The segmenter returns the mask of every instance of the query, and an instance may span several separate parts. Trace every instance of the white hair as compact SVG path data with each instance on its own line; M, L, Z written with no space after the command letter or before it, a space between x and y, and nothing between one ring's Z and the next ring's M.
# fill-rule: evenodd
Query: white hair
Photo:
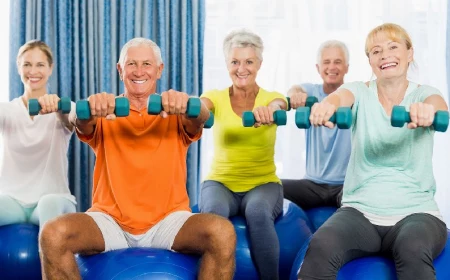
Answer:
M146 38L137 37L130 40L122 47L118 63L123 67L125 62L124 60L127 52L130 47L139 46L146 46L152 48L157 60L157 64L158 66L163 63L162 62L161 50L157 44L151 40Z
M322 57L323 51L328 48L340 48L344 54L345 64L348 65L349 65L349 52L347 46L343 42L336 40L330 40L323 42L320 46L317 53L317 64L320 64Z
M255 51L258 58L262 61L263 59L262 53L264 48L262 39L256 34L248 30L244 29L237 29L230 32L225 38L223 44L223 50L225 58L227 59L232 48L239 48L252 47Z

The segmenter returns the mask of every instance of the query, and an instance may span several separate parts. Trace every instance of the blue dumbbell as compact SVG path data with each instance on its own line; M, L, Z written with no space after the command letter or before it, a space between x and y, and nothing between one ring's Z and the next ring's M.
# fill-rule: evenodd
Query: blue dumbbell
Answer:
M67 114L70 113L71 109L71 102L70 98L66 97L61 97L59 101L58 102L58 110L62 112L63 114ZM40 110L42 109L40 103L39 105L38 99L29 99L28 103L28 107L29 115L32 116L38 115Z
M210 115L207 121L205 122L204 127L205 128L209 129L210 128L214 125L214 115L211 111L210 114Z
M319 102L318 101L317 97L313 96L308 96L306 100L305 105L306 107L310 107L311 108L314 104L315 103ZM287 107L288 105L287 110L288 111L292 110L291 109L290 97L286 97L288 102Z
M279 126L286 125L287 121L287 115L285 110L277 110L273 113L274 123ZM242 116L242 120L244 128L245 127L253 127L256 122L255 116L254 115L252 111L245 111Z
M157 94L152 94L148 99L148 106L147 108L148 114L154 115L158 115L163 109L162 103L162 99L161 95ZM189 118L196 118L200 115L201 109L201 103L200 99L195 97L190 97L187 104L187 109L186 113Z
M129 101L127 98L123 97L119 97L115 99L115 110L114 112L117 117L124 117L129 115L130 107ZM88 120L91 116L91 112L88 100L81 100L76 102L76 110L77 118L81 120Z
M410 114L406 110L404 106L394 106L392 110L391 119L391 125L394 127L403 127L404 124L411 122ZM444 132L446 131L449 125L449 112L440 110L435 113L433 124L432 124L435 131Z
M352 113L350 107L340 107L331 117L329 121L335 124L337 124L338 128L343 129L347 129L351 127L352 121ZM311 110L310 107L299 107L296 111L295 118L295 122L298 128L305 129L310 128L311 124L309 119Z

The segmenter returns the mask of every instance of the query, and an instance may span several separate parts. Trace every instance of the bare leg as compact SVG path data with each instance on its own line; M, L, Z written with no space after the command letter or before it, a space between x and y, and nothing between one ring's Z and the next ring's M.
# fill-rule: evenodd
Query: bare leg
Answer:
M200 265L199 279L215 279L219 280L232 279L234 274L235 264L235 257L236 237L233 225L226 219L213 214L198 214L189 218L180 230L175 239L172 249L179 252L186 253L196 253L202 255L201 266Z
M105 250L104 240L101 232L97 225L91 217L82 213L65 214L57 218L46 223L42 229L39 242L40 248L40 253L42 269L42 276L44 280L59 279L57 280L68 279L81 279L78 267L76 263L74 254L79 253L88 255L100 253Z

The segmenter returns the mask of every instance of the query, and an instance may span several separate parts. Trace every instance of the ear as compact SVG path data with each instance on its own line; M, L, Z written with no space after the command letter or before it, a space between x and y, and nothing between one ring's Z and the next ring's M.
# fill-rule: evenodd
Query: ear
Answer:
M408 63L412 62L414 59L414 50L412 46L408 51Z
M118 71L120 80L122 80L123 82L122 75L122 68L119 62L118 64L117 62L116 67Z
M161 78L164 67L164 63L160 62L162 63L158 66L157 77L157 79L160 79Z
M349 64L348 64L346 65L345 66L345 72L343 73L347 74L349 69Z
M316 66L317 71L319 74L320 76L320 71L319 66L317 63Z
M49 78L52 74L53 70L54 67L54 65L53 63L50 67L50 71Z

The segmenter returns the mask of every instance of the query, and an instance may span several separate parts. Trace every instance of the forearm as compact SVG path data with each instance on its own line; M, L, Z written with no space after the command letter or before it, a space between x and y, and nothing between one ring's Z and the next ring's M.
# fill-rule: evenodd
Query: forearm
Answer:
M285 100L278 98L276 99L275 99L268 104L268 108L269 107L273 109L273 111L280 110L286 110L287 108L287 104Z
M288 97L292 97L292 94L295 93L299 92L304 93L306 93L305 89L300 85L296 85L292 86L288 91L287 97L288 95Z
M355 101L355 99L353 93L346 89L338 89L325 98L322 102L327 102L333 105L337 108L342 107L351 107Z
M64 125L66 127L71 131L72 131L74 127L73 124L75 117L73 113L72 115L72 111L70 114L62 114L61 111L56 112L56 113L59 119Z
M87 121L81 120L75 117L71 122L72 124L77 130L80 134L88 136L95 132L95 128L96 120Z
M428 97L424 100L424 103L431 104L435 109L435 111L443 110L444 111L448 111L448 106L442 96L436 94Z
M191 135L195 135L202 129L205 122L209 119L210 113L210 112L206 105L202 102L201 103L201 110L199 116L196 118L188 118L185 114L182 120L186 131Z

